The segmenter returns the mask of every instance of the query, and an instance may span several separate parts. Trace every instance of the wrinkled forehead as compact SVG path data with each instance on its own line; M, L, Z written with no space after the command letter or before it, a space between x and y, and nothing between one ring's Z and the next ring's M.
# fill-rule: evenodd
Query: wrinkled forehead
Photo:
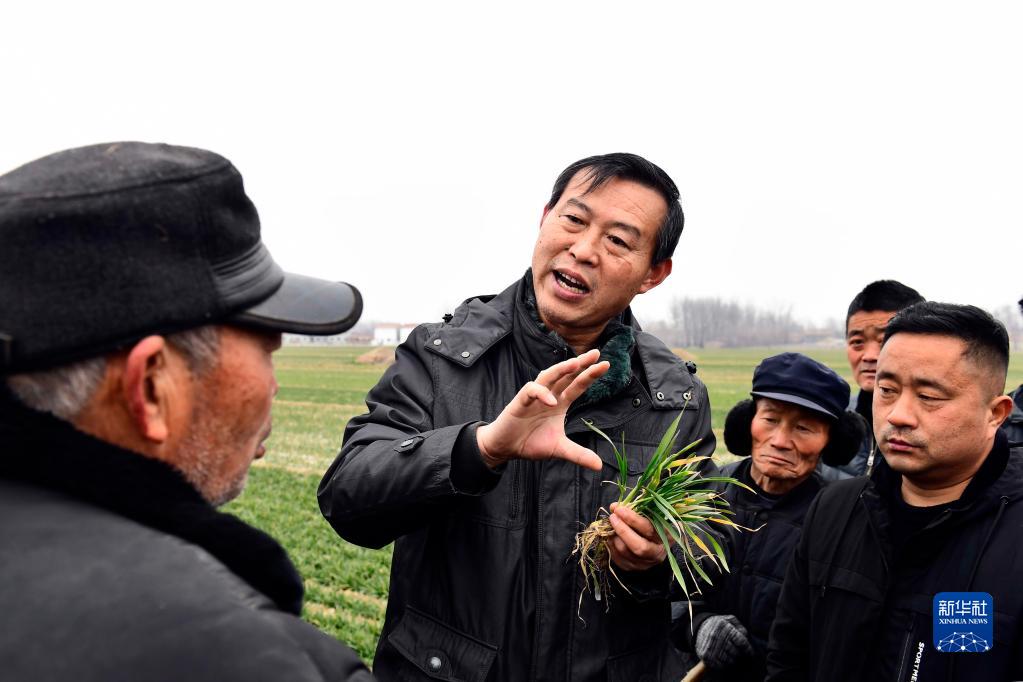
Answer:
M858 311L848 318L846 326L846 331L847 337L861 335L869 337L873 337L882 336L888 323L896 313L895 311Z

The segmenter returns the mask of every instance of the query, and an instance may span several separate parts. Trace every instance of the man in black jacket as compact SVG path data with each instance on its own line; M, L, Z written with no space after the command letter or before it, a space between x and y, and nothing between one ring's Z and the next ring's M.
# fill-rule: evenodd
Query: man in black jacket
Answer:
M362 309L358 292L350 286L283 273L261 243L258 217L235 169L224 157L199 149L127 142L72 149L47 156L0 177L0 501L0 678L19 681L182 680L345 680L367 682L372 678L354 652L300 620L303 584L283 549L266 534L214 509L241 492L251 461L263 455L276 383L270 355L280 346L282 331L332 335L352 326Z
M826 484L816 472L817 461L826 458L844 461L858 449L867 426L858 414L846 411L850 390L846 381L828 367L800 353L785 353L764 359L753 372L751 399L739 402L727 415L723 435L729 451L744 458L722 468L721 475L735 478L748 487L717 485L737 525L756 532L724 527L723 545L731 570L714 576L713 586L702 586L702 594L692 601L691 612L683 605L673 633L677 644L696 653L710 671L706 679L736 682L761 682L764 677L768 637L786 568L799 538L804 517L813 499Z
M768 647L768 680L995 681L1023 679L1023 593L1017 583L1023 567L1023 553L1018 552L1020 527L1023 523L1023 451L1010 449L999 427L1011 409L1011 399L1003 394L1008 358L1008 339L1004 326L976 307L927 302L904 309L889 322L878 364L873 411L875 436L884 457L870 477L838 482L825 489L808 511L802 537L787 573ZM971 618L950 619L946 604L952 602L974 604Z
M1013 409L1009 416L1003 424L1002 428L1005 433L1011 445L1018 445L1023 446L1023 383L1008 395L1013 399ZM1023 313L1023 298L1018 303L1022 315Z
M651 524L628 509L612 509L611 558L618 578L610 594L587 593L572 553L575 535L612 503L618 464L609 446L583 423L588 419L625 447L633 481L650 458L667 426L684 409L678 443L702 439L698 454L714 452L707 392L689 367L635 323L628 306L634 296L654 288L668 276L683 220L677 187L659 167L631 154L612 154L578 161L560 175L545 209L529 272L502 293L467 300L446 323L420 326L396 352L396 361L366 398L369 411L349 422L342 451L323 479L319 493L321 511L344 539L374 548L395 542L387 613L373 671L384 679L539 680L678 680L681 662L668 643L670 570Z

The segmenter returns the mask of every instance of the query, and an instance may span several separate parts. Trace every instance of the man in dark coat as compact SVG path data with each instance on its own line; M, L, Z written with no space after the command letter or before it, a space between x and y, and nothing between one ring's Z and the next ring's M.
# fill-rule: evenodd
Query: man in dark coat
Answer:
M878 280L867 285L853 299L848 306L846 318L846 352L854 380L860 390L851 399L848 409L855 411L865 419L868 425L872 423L872 402L878 356L884 337L885 326L898 311L910 305L925 300L917 291L895 280ZM873 435L869 427L863 437L862 445L847 462L820 463L818 470L824 479L830 481L865 475L877 457Z
M1003 424L1002 429L1005 432L1011 446L1019 445L1023 447L1023 383L1008 395L1013 399L1013 409L1009 416ZM1023 299L1020 299L1019 304L1021 314L1023 314Z
M999 427L1011 409L1011 399L1003 394L1008 360L1008 338L1004 327L985 312L972 306L924 302L903 310L890 321L878 361L873 410L875 435L883 457L871 476L832 483L817 497L804 522L804 531L786 575L768 648L768 680L875 681L931 680L996 682L1023 679L1023 594L1018 585L1023 566L1019 545L1023 516L1023 450L1010 448Z
M537 680L678 680L680 660L668 642L670 570L651 524L628 509L612 509L611 559L618 578L610 594L587 594L573 552L574 536L614 501L617 463L610 447L584 424L588 419L625 447L632 479L642 470L669 424L684 409L678 443L702 439L698 453L714 452L707 391L688 366L635 323L628 306L634 296L656 287L671 272L671 257L683 225L676 186L660 168L632 154L613 154L581 160L561 173L545 209L530 271L499 295L468 299L446 323L420 326L396 352L396 361L366 398L369 411L349 422L342 451L323 479L319 493L321 511L344 539L373 548L395 542L387 615L373 668L384 679Z
M240 493L252 460L263 455L276 383L271 359L284 331L333 334L351 327L362 309L354 287L283 273L262 245L257 214L243 190L241 176L226 159L205 150L128 142L72 149L39 159L0 177L0 501L0 678L35 682L122 680L241 680L370 681L370 675L353 651L299 619L304 586L284 551L271 537L214 508Z
M750 400L741 401L727 414L723 435L729 451L744 458L722 468L721 475L737 479L748 487L718 485L735 524L755 532L725 527L723 545L731 570L714 576L714 585L702 587L702 594L692 602L692 612L683 603L673 634L677 644L696 653L710 671L706 679L760 682L764 679L767 640L788 561L800 535L803 518L813 499L825 484L816 471L817 462L825 457L844 461L859 448L866 426L860 415L846 411L850 390L845 380L827 366L799 353L785 353L764 359L754 371Z

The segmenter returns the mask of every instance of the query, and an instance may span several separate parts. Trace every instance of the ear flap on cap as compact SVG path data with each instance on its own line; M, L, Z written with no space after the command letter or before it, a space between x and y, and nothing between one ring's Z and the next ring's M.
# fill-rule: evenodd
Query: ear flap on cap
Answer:
M740 456L750 456L752 447L751 424L756 411L755 404L752 399L746 399L738 403L730 410L725 419L724 430L724 439L726 447L730 453Z
M832 424L827 445L821 452L821 461L830 466L846 465L859 450L867 433L868 426L864 418L857 413L850 411L844 411L836 423Z

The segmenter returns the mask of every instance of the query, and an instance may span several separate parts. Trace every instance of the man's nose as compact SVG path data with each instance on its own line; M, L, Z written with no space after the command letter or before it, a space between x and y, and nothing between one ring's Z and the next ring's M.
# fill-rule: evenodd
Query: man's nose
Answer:
M592 228L589 228L579 233L573 243L569 248L569 252L577 261L592 264L596 262L597 248L597 240L600 238L599 231Z
M877 361L881 346L880 342L872 341L865 344L863 356L861 362L876 363Z
M890 410L884 418L891 426L912 428L916 426L916 421L910 394L905 390L892 405Z
M786 426L779 426L772 434L769 442L773 447L779 450L786 450L791 449L792 441L790 428Z

